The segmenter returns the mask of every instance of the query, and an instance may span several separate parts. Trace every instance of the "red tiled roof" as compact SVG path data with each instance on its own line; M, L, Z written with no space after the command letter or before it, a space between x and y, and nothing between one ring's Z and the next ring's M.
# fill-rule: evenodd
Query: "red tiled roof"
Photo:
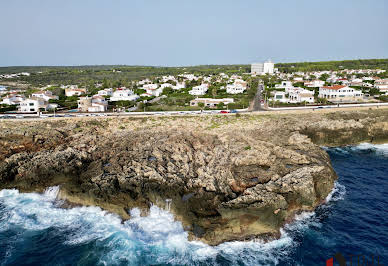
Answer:
M333 86L323 86L324 89L337 90L341 89L347 86L339 85L335 85Z

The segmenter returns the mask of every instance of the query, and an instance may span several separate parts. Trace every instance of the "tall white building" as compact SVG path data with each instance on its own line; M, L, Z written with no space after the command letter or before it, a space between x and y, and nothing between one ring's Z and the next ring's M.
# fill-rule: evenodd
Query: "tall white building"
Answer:
M253 74L257 74L261 75L266 74L274 74L274 63L271 61L269 60L263 63L255 63L251 64L251 73Z

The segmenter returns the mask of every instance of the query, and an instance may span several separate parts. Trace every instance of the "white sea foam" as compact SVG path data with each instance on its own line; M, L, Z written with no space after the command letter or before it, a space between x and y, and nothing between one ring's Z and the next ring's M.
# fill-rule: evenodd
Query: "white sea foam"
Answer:
M334 184L334 188L333 189L328 195L325 200L327 203L333 201L343 200L345 196L346 192L346 189L344 185L341 185L337 180Z
M331 148L324 146L320 147L326 151L333 151L338 154L350 154L351 151L372 151L379 155L383 156L388 157L388 144L378 144L362 143L354 146L350 146L338 147Z
M47 200L55 200L57 198L59 191L60 187L58 186L52 186L54 187L50 187L45 190L44 195Z
M371 150L375 152L376 152L376 154L384 156L388 156L388 144L374 144L366 143L362 143L354 147L353 145L351 148L353 150Z
M44 194L30 193L20 193L16 190L0 190L0 202L7 208L8 217L0 221L0 230L6 230L11 226L17 226L29 230L43 230L49 228L54 228L66 236L65 244L70 246L87 244L93 241L94 245L102 245L105 251L98 258L101 264L109 265L121 262L134 265L143 264L197 264L201 262L208 264L216 264L217 255L226 256L229 264L262 265L276 265L289 256L298 244L293 235L305 231L312 225L319 226L314 212L304 213L297 216L294 223L287 225L281 232L281 238L267 243L260 241L238 242L229 242L213 247L197 241L188 241L188 236L181 223L175 220L172 214L155 206L151 207L148 216L140 217L140 210L135 208L130 211L131 219L123 223L117 215L108 213L97 207L77 207L70 209L64 209L56 207L55 200L59 187L47 189ZM329 200L333 200L337 192L333 192ZM337 184L334 190L340 190ZM87 256L96 256L94 253Z

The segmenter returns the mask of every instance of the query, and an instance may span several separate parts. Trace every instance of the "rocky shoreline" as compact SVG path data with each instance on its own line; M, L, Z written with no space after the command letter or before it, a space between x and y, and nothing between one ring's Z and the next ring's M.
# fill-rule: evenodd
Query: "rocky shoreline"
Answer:
M189 233L191 239L196 239L214 245L227 241L277 237L282 226L303 210L313 210L323 202L332 189L337 176L331 166L329 155L319 146L338 146L368 142L375 143L388 141L388 109L351 111L324 113L217 116L122 118L76 118L40 121L0 121L0 188L17 188L22 191L42 191L49 186L61 185L59 197L67 200L69 204L96 205L118 214L124 219L130 218L128 210L138 206L146 213L151 203L163 208L168 207Z

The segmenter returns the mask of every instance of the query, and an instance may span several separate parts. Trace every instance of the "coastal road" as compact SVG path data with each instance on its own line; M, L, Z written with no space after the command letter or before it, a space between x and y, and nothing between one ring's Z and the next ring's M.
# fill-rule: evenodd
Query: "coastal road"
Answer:
M52 115L43 115L40 117L35 114L31 115L21 114L0 114L0 120L12 119L13 121L20 120L51 119L93 117L138 117L161 116L182 116L189 115L187 116L210 115L235 115L236 113L221 113L221 110L208 110L204 111L179 111L157 112L136 112L106 113L77 113L79 114L60 113L55 117ZM242 113L249 115L276 113L288 114L293 113L322 112L333 112L349 110L362 110L366 108L379 108L383 109L388 108L388 103L371 103L367 104L348 104L325 106L288 107L278 108L268 108L265 112L261 112L266 109L260 109L257 111L248 111L248 109L237 109L237 113Z

